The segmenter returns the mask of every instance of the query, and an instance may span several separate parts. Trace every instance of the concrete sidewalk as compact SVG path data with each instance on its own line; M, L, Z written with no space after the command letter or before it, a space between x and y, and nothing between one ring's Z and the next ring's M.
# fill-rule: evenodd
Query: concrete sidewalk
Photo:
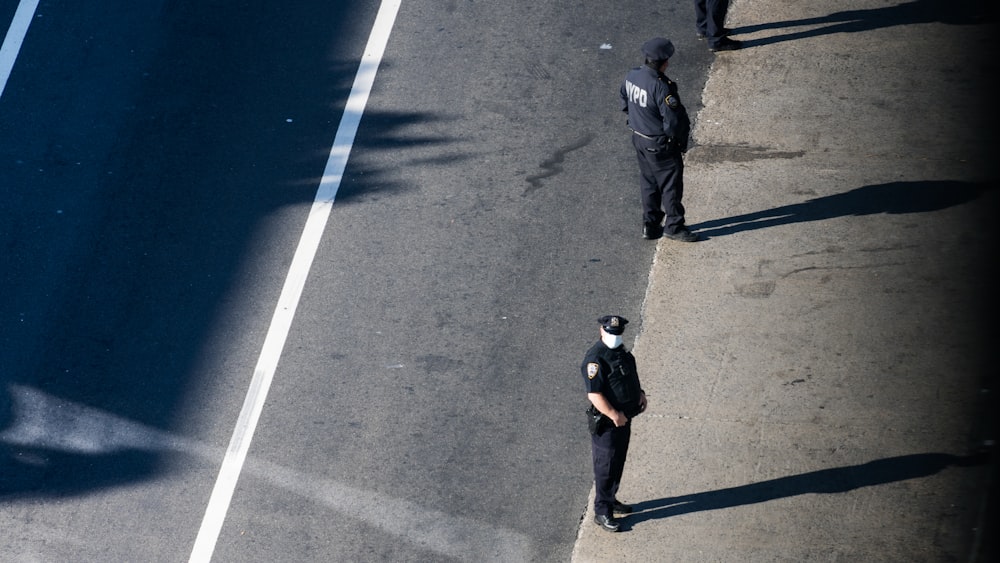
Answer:
M996 119L986 115L986 85L997 72L994 48L996 25L977 17L975 1L902 0L732 0L728 24L747 48L717 55L704 92L705 107L695 118L695 147L687 155L685 202L689 224L707 239L693 245L660 240L634 348L651 408L634 422L632 446L619 498L637 507L616 535L594 526L591 506L583 521L572 561L694 561L986 561L996 555L983 530L992 466L975 453L994 428L983 417L995 363L987 330L998 309L992 295L998 201Z

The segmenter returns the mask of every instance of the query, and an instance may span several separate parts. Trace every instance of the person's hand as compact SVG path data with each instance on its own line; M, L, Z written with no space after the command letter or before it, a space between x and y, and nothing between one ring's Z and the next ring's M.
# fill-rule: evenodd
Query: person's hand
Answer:
M640 412L644 412L646 409L648 405L647 399L645 394L643 392L640 397L639 404L639 406Z
M627 417L620 411L615 411L614 415L611 419L616 427L621 427L625 426L628 422Z

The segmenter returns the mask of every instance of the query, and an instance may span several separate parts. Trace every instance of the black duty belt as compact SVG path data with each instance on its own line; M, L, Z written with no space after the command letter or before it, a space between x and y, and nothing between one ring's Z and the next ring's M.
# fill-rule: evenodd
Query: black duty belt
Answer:
M658 137L662 137L662 135L658 136L652 136L644 134L634 130L632 130L633 133L639 136L648 140L653 140L653 141L657 140Z

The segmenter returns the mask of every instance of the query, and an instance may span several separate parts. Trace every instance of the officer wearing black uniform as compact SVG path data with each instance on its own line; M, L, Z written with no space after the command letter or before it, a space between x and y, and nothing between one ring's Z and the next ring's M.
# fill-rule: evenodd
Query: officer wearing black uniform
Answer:
M641 174L640 189L643 212L643 237L649 239L655 239L662 235L674 240L693 242L699 239L685 225L685 210L682 204L683 190L683 166L682 153L687 151L690 132L690 119L679 97L677 85L663 74L675 49L667 38L653 38L643 44L642 51L646 60L645 64L629 71L620 88L621 108L627 114Z
M620 525L614 514L630 514L633 508L618 501L616 495L622 476L630 439L630 420L646 409L647 402L638 377L635 358L622 344L622 336L627 319L614 315L599 318L601 339L587 351L581 367L590 406L588 410L592 440L592 453L595 484L594 521L605 530L616 532Z

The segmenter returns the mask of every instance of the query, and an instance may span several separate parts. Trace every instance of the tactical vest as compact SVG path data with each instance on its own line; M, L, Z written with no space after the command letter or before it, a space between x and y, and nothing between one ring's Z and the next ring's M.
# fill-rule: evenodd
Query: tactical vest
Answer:
M632 418L640 413L639 403L641 394L641 389L634 357L622 349L620 350L613 350L603 355L603 359L608 363L610 370L607 380L608 384L608 399L616 409L624 413L626 417Z

